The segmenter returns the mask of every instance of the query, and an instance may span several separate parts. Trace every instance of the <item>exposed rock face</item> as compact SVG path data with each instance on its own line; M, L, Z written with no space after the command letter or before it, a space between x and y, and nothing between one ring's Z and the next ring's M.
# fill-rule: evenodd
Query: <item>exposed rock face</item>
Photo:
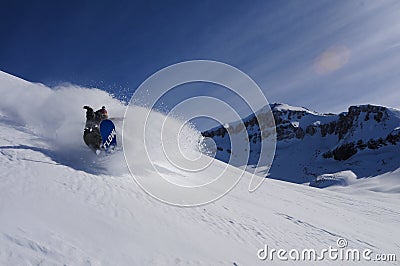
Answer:
M244 155L248 155L247 165L254 169L260 169L261 173L267 167L270 178L297 183L313 182L320 175L350 170L355 174L356 178L369 177L396 170L400 167L400 125L400 110L371 105L351 106L348 111L340 114L319 114L303 108L289 106L284 104L271 104L272 115L265 113L268 108L264 108L257 112L257 117L275 119L276 131L271 131L271 124L260 119L260 126L254 114L242 119L243 123L237 122L230 123L226 128L222 126L203 132L204 136L214 139L216 146L216 158L225 162L230 162ZM277 145L272 166L259 165L262 143L267 145L272 132L276 132ZM231 136L237 140L247 135L249 140L248 146L241 150L233 149L230 144ZM329 184L336 183L329 179ZM246 164L243 159L239 162ZM328 183L324 180L324 186ZM320 182L317 187L321 187Z
M387 109L385 107L369 105L362 106L351 106L348 112L346 113L339 114L337 119L325 124L311 125L306 126L305 134L297 131L303 131L303 129L291 126L290 121L291 117L296 117L300 119L308 114L304 111L277 111L273 110L275 120L277 128L277 139L280 140L289 139L294 137L302 139L306 135L314 136L318 131L322 137L333 134L338 136L338 140L342 140L350 132L356 127L361 115L365 115L364 121L368 121L370 116L378 123L380 123L388 117ZM289 120L283 118L287 116Z
M386 122L390 119L389 111L386 107L370 105L355 106L351 106L346 113L322 115L312 112L304 108L296 108L288 109L282 108L282 104L272 104L271 107L276 126L276 137L278 142L300 141L306 138L322 138L322 142L326 137L336 137L336 144L332 148L321 152L323 158L327 159L332 158L339 161L347 160L359 152L365 149L375 150L388 145L397 145L400 141L400 131L395 131L376 137L374 133L368 139L368 131L365 127L371 128L371 130L388 127ZM262 133L255 115L251 115L243 120L245 126L251 143L256 144L260 142L262 138ZM221 126L201 133L206 137L215 138L218 147L218 137L223 138L228 133L226 128ZM237 130L242 130L243 128L233 128L232 131ZM360 139L354 138L360 135ZM219 150L223 149L223 147L219 147ZM383 133L388 130L382 130ZM362 135L358 132L364 132Z

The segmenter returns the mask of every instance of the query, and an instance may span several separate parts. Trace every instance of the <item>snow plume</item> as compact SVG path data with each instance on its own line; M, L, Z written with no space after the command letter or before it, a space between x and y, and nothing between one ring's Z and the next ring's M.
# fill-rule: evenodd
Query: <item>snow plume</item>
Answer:
M103 105L107 107L110 117L123 117L125 109L125 105L107 93L101 90L92 88L85 88L74 85L66 84L52 89L41 84L33 84L0 71L0 92L2 96L0 99L0 112L8 120L14 124L22 127L35 135L43 143L42 147L44 152L53 158L57 162L73 167L80 170L91 171L99 171L99 167L93 167L99 160L86 146L83 141L83 131L85 123L85 111L82 106L87 105L92 106L95 110ZM102 163L102 171L107 170L107 166Z
M42 142L42 151L58 162L80 170L96 174L111 174L115 175L128 173L122 151L122 122L127 106L104 91L93 88L85 88L69 84L51 88L38 84L31 83L3 72L0 72L0 114L11 123L31 132ZM109 156L96 156L85 144L83 140L83 131L85 124L85 115L84 104L96 109L106 106L110 117L115 123L117 130L117 140L119 144L119 151ZM175 118L168 116L169 121L175 120L174 127L183 126L179 139L179 145L186 156L193 156L198 150L198 142L200 134L188 124L184 125ZM167 117L160 113L158 116L154 116L153 124L162 124ZM144 145L136 140L135 132L130 138L133 145ZM147 111L137 108L135 112L140 116ZM159 138L159 132L153 132L154 138Z

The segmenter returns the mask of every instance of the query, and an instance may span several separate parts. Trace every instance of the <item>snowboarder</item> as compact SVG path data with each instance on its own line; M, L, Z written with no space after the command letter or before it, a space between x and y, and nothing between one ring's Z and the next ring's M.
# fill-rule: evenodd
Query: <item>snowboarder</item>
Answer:
M102 138L100 133L100 129L99 127L102 120L108 119L108 114L106 109L105 106L101 106L103 107L95 112L94 112L93 108L92 108L88 106L85 106L82 108L86 110L86 122L83 136L85 144L98 154L100 152L100 148L102 144Z

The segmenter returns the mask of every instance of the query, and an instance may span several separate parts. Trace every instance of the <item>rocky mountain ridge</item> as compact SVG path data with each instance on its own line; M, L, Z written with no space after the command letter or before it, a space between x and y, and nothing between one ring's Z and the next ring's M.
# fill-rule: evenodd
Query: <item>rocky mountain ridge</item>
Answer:
M291 157L287 153L291 153L303 158L300 164L303 177L299 178L292 177L288 179L297 182L312 181L316 175L329 173L323 170L310 170L314 169L326 169L323 164L330 165L337 161L336 165L341 165L338 170L354 170L350 164L354 161L359 161L359 156L378 154L386 154L390 150L387 160L382 159L385 165L390 161L393 165L389 169L400 166L396 160L392 160L396 152L400 150L400 111L395 109L382 106L369 105L349 106L348 111L338 114L319 114L305 108L295 107L284 104L275 103L270 105L275 122L277 146L275 162L272 167L272 172L280 172L278 168L283 166L285 162L279 162L279 158ZM232 155L229 144L229 134L232 130L225 126L220 126L204 132L202 136L211 138L215 141L217 148L216 158L227 162ZM249 138L251 153L255 154L259 153L261 143L267 134L263 134L266 129L259 126L256 115L252 114L242 120ZM250 156L249 165L254 164L256 156ZM267 112L268 108L258 111L257 116L260 117L260 112ZM275 178L286 180L285 176L275 176ZM358 164L358 168L367 163L364 159L364 163ZM230 124L237 127L238 121ZM375 169L370 173L373 174L380 169ZM364 177L366 171L362 171ZM347 163L347 167L342 165ZM281 164L279 167L275 164Z

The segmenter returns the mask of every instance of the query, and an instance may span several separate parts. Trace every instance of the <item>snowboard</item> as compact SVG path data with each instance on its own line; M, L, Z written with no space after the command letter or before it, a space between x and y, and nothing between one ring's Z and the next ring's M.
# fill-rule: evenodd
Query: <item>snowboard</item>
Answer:
M107 152L113 150L117 145L116 136L116 132L114 123L110 120L108 119L104 119L100 124L100 132L102 140L102 144L101 147Z

